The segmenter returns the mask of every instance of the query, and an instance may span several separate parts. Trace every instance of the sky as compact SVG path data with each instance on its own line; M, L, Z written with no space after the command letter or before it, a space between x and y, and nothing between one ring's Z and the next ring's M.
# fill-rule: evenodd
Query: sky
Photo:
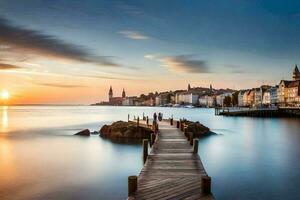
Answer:
M211 0L141 0L137 1L93 0L0 0L0 90L10 91L10 104L87 104L107 100L109 86L113 87L115 96L120 96L123 88L129 96L138 95L142 93L166 91L178 89L186 89L188 83L194 86L221 88L243 89L257 87L263 84L276 85L282 79L291 79L291 74L294 64L299 63L300 43L300 2L291 0L229 0L225 1Z

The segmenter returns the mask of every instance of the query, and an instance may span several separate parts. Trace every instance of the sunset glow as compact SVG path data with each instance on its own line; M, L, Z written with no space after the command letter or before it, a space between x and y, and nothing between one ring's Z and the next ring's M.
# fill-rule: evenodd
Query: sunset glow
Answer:
M4 100L8 100L10 96L9 92L7 90L3 90L1 94L1 98Z

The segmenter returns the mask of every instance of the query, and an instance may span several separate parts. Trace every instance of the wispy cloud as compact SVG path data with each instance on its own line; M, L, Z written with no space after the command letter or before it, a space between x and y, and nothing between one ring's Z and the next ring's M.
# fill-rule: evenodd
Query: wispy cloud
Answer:
M125 37L130 39L139 40L144 40L149 39L149 37L137 31L130 31L126 30L124 31L120 31L117 33L121 34Z
M0 70L4 70L17 69L22 68L20 67L15 65L3 63L0 63Z
M26 28L17 26L12 24L7 20L0 17L0 43L5 46L12 47L12 50L19 52L23 54L36 55L50 58L65 59L73 61L93 63L103 66L107 66L114 67L119 66L117 63L113 62L111 56L97 56L91 53L91 51L82 46L77 45L66 42L54 36L48 35L40 31L33 30Z
M101 79L116 80L146 80L144 79L139 78L127 77L117 77L102 75L76 75L79 77L93 78L97 79Z
M160 64L172 71L176 72L193 73L210 73L211 71L208 65L206 60L202 60L196 59L193 58L193 55L187 55L167 56L161 56L149 54L144 56L146 58L152 60L156 60L162 63Z
M223 64L223 66L229 70L229 73L236 74L242 74L247 72L242 68L240 67L242 66L230 64Z
M151 60L154 60L160 57L158 55L150 54L146 54L148 55L144 55L144 58Z
M86 87L88 86L82 85L72 85L64 84L48 83L36 83L34 84L45 86L52 87L67 88L81 88Z

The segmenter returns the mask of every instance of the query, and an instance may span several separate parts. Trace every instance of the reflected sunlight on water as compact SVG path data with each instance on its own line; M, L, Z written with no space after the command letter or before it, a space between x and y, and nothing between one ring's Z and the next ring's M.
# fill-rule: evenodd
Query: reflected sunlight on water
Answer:
M2 115L1 125L1 129L0 133L2 132L6 132L8 131L7 127L8 129L8 113L7 109L8 111L8 106L2 106L1 113L2 111L2 113L1 117Z

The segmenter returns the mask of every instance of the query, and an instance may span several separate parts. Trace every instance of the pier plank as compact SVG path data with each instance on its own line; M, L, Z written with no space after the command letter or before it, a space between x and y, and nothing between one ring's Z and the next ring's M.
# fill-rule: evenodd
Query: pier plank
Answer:
M212 194L204 194L202 191L201 177L208 176L203 166L198 154L194 154L191 146L182 132L174 126L170 126L166 121L159 122L159 130L157 139L153 145L145 163L138 177L138 184L137 191L129 199L143 200L152 199L150 200L157 199L165 200L172 199L181 199L194 200L198 199L209 200L215 199Z

